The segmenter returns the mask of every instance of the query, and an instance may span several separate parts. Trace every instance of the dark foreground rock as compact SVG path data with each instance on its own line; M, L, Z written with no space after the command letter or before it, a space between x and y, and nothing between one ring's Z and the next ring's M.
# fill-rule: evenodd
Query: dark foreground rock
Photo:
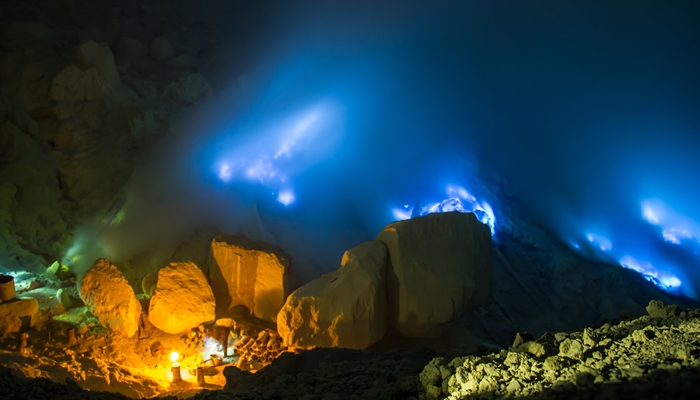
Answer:
M667 306L658 301L652 301L649 308L650 314L633 320L587 328L580 332L547 334L536 340L523 343L519 336L516 347L480 356L466 355L452 359L442 358L433 359L420 374L422 388L421 399L434 399L493 398L510 397L540 399L583 399L592 398L615 399L696 399L700 396L700 310L682 311L676 306ZM662 317L658 311L668 308L679 312L667 312Z
M123 395L116 393L86 391L79 387L75 382L68 380L66 384L57 383L50 380L42 378L37 379L21 378L14 377L12 370L4 367L0 367L0 397L4 400L40 400L44 399L61 400L76 399L125 400L130 399Z

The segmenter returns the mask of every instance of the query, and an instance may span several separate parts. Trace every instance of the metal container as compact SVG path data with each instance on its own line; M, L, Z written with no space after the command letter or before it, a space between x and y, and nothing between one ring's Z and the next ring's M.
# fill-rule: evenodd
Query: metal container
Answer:
M15 289L14 277L9 275L0 275L0 300L4 302L5 301L9 301L14 299L16 294Z

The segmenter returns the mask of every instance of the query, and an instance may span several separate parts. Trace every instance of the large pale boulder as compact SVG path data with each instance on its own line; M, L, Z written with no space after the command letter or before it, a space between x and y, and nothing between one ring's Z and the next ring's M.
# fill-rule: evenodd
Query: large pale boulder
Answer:
M167 333L178 334L185 332L201 324L215 320L215 299L206 277L196 264L190 262L175 262L159 270L156 284L155 293L150 300L149 313L149 320L157 328Z
M74 65L70 65L66 67L54 77L51 83L50 93L52 100L59 101L71 101L102 100L112 95L113 90L108 81L103 78L97 68L93 66L85 69L82 69Z
M492 269L491 264L491 233L488 226L478 221L474 214L453 212L432 214L390 224L379 233L377 239L386 244L390 255L388 278L389 330L406 337L440 337L465 310L477 307L485 301L490 291Z
M141 311L141 306L132 288L118 268L106 259L99 259L85 274L80 282L79 288L80 296L90 310L99 320L102 326L121 333L129 337L133 336L137 332Z
M119 73L115 63L114 57L109 47L106 43L101 43L99 44L94 41L90 40L78 46L77 53L79 60L87 67L95 67L98 73L104 80L113 84L120 81Z
M240 305L247 307L251 314L260 319L275 322L289 292L288 287L288 270L291 256L283 252L281 247L262 242L253 241L244 237L232 235L221 235L212 240L209 261L209 276L218 304L227 309Z
M39 310L39 304L37 300L32 298L18 298L13 300L4 302L0 302L0 339L10 334L18 332L22 329L34 326L35 318Z
M286 345L300 348L335 347L358 349L365 349L381 339L387 331L387 304L386 291L387 249L383 243L371 240L345 252L341 264L341 268L332 273L324 275L298 289L289 296L277 319L277 328Z

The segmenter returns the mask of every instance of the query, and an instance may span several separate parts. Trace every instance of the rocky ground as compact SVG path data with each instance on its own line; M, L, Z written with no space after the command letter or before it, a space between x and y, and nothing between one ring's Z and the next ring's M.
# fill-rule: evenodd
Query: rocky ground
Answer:
M518 334L512 348L479 356L473 355L454 358L436 358L421 372L420 377L424 390L420 398L446 398L450 399L473 398L524 397L536 399L623 398L648 398L652 399L679 398L696 399L700 393L700 310L682 311L676 306L668 306L653 300L647 308L648 315L635 319L605 324L570 333L548 333L537 339Z
M298 354L286 353L266 368L253 375L230 366L223 371L228 381L224 390L206 390L196 394L174 391L170 394L181 398L206 399L359 399L475 399L510 398L545 399L700 399L700 309L685 310L654 301L647 308L647 314L638 318L607 322L575 332L548 333L535 340L527 333L518 334L509 349L482 348L470 354L457 350L450 353L439 353L429 350L396 350L382 353L336 349L317 349ZM78 398L83 399L126 399L122 394L85 391L69 378L64 385L45 379L16 378L17 372L2 366L0 370L0 391L6 399Z

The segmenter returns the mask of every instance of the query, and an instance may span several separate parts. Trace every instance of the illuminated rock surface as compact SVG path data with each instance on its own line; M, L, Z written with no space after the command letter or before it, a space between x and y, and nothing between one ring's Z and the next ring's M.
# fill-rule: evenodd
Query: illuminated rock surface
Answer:
M21 329L33 326L35 316L39 310L39 302L32 298L16 298L15 300L0 303L0 337L13 333L19 332Z
M229 367L224 370L226 389L181 396L202 400L236 400L260 398L373 399L432 399L491 398L507 397L534 399L700 399L700 344L696 341L700 330L700 310L694 309L666 318L652 318L647 315L634 319L612 321L577 332L549 334L530 342L540 345L544 352L536 356L521 349L483 348L477 352L457 350L440 353L430 350L401 350L382 353L345 349L315 349L297 354L285 353L266 368L254 374ZM50 370L41 358L34 358L30 355L22 364L11 369L0 367L0 393L11 393L19 399L51 398L124 399L122 395L83 390L75 384L54 383L46 379L21 379L16 376L50 377ZM582 359L570 358L561 352L561 343L568 340L581 341L584 350ZM121 376L126 370L112 375L112 385L126 389L124 378L135 380L136 376ZM16 353L0 352L0 361L4 366ZM69 367L73 374L80 374L79 363ZM108 386L103 383L93 390L105 390ZM539 346L528 345L529 350Z
M700 310L691 310L666 318L646 316L613 324L607 323L580 332L548 334L536 340L546 351L538 356L513 348L480 356L472 355L454 358L436 358L421 372L420 377L426 399L446 398L457 399L473 396L547 398L676 398L680 396L689 399L700 394L700 385L697 380L700 371L699 344L695 338L700 332Z
M390 263L388 273L389 328L406 337L438 337L465 311L479 306L485 301L489 293L491 284L491 233L489 227L479 222L473 214L455 213L432 214L390 224L379 233L376 239L386 244L390 255Z
M90 310L99 320L102 326L121 333L129 337L133 336L137 331L141 311L141 306L132 288L117 267L105 259L100 259L84 275L79 286L80 296Z
M382 338L386 332L387 320L386 286L387 252L385 245L377 240L362 244L345 252L341 264L341 268L332 273L326 274L298 289L289 296L277 319L277 328L286 345L303 348L326 347L337 347L355 349L365 349Z
M240 236L234 236L222 235L215 238L211 244L211 252L209 270L209 276L217 301L222 307L229 308L239 305L245 306L256 317L266 321L275 322L288 294L287 275L291 256L283 252L282 248L267 243L253 241Z
M148 313L150 322L159 329L168 333L177 334L185 332L203 323L215 321L215 303L214 296L206 277L203 273L194 263L186 262L184 263L173 263L159 270L156 286L155 293L151 299Z

